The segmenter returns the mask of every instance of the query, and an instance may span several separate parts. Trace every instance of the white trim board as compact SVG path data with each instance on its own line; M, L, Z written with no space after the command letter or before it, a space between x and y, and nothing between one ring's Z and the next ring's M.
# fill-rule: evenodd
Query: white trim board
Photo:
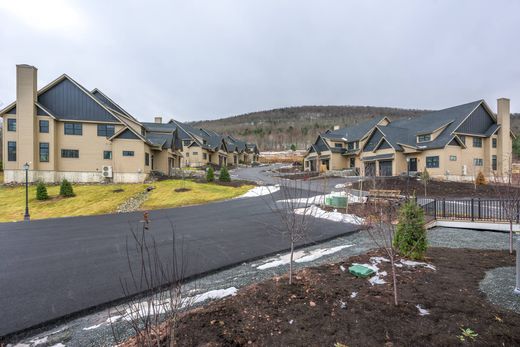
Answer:
M430 222L427 226L428 228L439 227L444 227L464 229L490 230L497 231L502 231L509 232L509 223L501 223L481 222L461 221L439 220ZM520 224L513 224L513 231L520 232Z

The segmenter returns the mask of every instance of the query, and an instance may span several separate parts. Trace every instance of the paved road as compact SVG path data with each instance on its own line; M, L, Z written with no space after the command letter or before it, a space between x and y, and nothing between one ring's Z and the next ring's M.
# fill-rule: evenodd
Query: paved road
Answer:
M142 216L141 212L127 214L94 216L0 224L0 336L12 333L98 305L122 298L120 279L129 277L125 243L131 226L137 225ZM265 201L257 198L244 198L198 206L151 211L151 232L155 235L162 257L171 254L168 247L171 243L172 237L170 222L174 224L177 236L183 239L187 257L187 275L196 275L242 262L248 259L281 251L287 247L287 242L282 241L280 235L267 226L277 222L277 216L271 212ZM306 242L318 241L356 230L356 226L316 219ZM135 259L135 254L131 252L131 258Z
M283 164L276 164L268 166L260 166L236 169L231 172L232 177L256 182L260 184L270 185L279 184L281 179L275 174L269 171L285 165ZM347 182L353 182L359 180L359 177L353 177L331 177L324 179L313 179L300 183L299 187L319 193L329 193L332 191L340 191L345 189L343 188L335 188L339 184L344 184ZM355 190L351 190L351 194L359 194L359 191Z

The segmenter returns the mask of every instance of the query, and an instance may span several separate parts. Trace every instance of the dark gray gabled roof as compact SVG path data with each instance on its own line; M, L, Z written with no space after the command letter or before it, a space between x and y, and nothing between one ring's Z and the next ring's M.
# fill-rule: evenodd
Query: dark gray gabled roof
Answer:
M172 131L172 133L156 132L147 132L146 135L146 139L152 144L159 147L164 148L171 148L173 147L174 135Z
M106 106L130 118L135 121L137 121L138 120L134 117L115 102L105 94L100 91L100 90L96 88L91 93L95 98Z
M384 115L379 117L375 117L369 120L363 122L356 125L342 128L332 131L328 131L321 135L328 139L335 140L333 139L340 140L351 142L354 141L359 141L382 120L386 117Z

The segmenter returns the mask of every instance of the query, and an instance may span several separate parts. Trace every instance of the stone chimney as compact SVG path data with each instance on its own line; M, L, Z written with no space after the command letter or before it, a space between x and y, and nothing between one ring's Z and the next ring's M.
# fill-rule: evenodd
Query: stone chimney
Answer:
M497 167L498 175L507 176L511 170L512 154L512 142L510 134L510 100L506 98L499 98L497 101L497 124L501 126L498 132L497 147Z
M16 107L17 129L18 140L17 141L17 169L21 169L26 162L30 162L30 170L35 169L36 162L36 143L37 131L36 108L35 103L37 100L37 69L29 65L22 64L16 66Z
M340 126L338 125L334 125L333 130L335 131L340 129Z
M158 124L162 124L162 117L159 116L154 118L154 122Z

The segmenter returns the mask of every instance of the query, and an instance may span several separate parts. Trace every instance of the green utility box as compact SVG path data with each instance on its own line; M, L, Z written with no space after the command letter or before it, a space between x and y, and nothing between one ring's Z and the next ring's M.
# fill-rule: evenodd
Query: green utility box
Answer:
M362 265L357 264L349 267L349 269L348 269L350 273L357 277L365 278L373 274L375 271L372 269Z
M330 195L325 197L325 205L337 208L346 208L347 204L347 197L345 196L338 196Z

